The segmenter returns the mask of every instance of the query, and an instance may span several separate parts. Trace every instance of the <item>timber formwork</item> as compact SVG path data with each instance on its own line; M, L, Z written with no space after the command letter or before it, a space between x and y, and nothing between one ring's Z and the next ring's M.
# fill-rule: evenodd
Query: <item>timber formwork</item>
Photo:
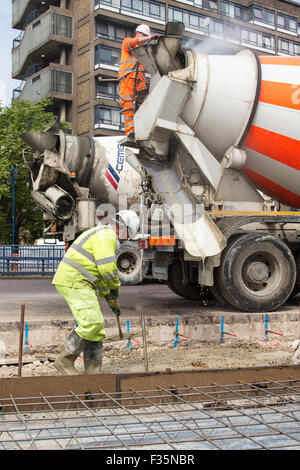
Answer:
M186 372L135 374L118 376L110 375L66 377L41 377L17 379L1 379L0 384L0 449L6 450L11 449L92 449L115 450L207 450L248 449L300 449L300 368L296 366L284 367L252 368L230 370L226 369ZM52 392L54 387L56 394L46 393L47 389ZM12 392L4 394L8 387Z

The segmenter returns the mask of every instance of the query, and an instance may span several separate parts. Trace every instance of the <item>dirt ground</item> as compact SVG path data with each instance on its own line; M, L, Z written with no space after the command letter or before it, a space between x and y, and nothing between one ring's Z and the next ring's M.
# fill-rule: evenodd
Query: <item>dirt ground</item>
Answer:
M150 346L148 348L148 368L149 372L169 370L175 371L184 370L231 368L265 366L291 365L292 353L291 340L282 338L266 341L248 341L228 340L223 343L200 344L192 347L187 344L179 344L178 348ZM102 373L116 373L145 372L144 354L142 345L132 342L131 349L126 349L126 341L110 344L104 344ZM50 355L34 354L24 355L24 361L31 362L23 365L22 376L41 376L58 374L52 363L56 356L52 354ZM18 369L16 365L10 365L14 359L10 358L8 363L0 367L0 377L17 377ZM80 373L84 374L83 360L80 356L75 363Z

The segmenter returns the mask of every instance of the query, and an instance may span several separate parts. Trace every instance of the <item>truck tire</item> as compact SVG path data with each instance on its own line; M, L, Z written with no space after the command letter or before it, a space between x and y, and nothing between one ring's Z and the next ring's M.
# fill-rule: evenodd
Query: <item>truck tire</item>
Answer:
M205 286L201 286L197 283L193 283L183 284L183 277L182 266L181 262L178 261L169 266L168 286L174 293L182 297L186 298L190 300L195 300L199 301L210 300L211 296L209 289Z
M262 312L275 310L285 303L289 297L294 287L296 279L296 264L292 253L286 244L276 237L268 234L253 232L242 236L228 245L223 252L220 266L216 272L216 286L218 290L229 304L240 311L251 312Z
M121 243L120 247L116 253L116 259L118 271L119 278L122 285L138 285L141 281L141 252L137 243L130 241L126 241ZM142 279L147 274L149 266L149 262L143 262Z
M210 291L213 297L217 302L218 305L222 307L226 308L230 307L230 304L226 301L218 290L216 286L216 285L210 287Z

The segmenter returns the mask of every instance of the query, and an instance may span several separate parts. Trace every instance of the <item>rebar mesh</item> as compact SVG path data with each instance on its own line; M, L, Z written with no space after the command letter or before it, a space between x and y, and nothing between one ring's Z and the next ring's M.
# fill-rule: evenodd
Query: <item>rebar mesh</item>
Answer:
M0 400L0 449L6 450L11 449L62 449L151 450L162 449L166 450L241 449L300 449L300 398L299 394L300 380L294 377L287 380L274 382L267 379L259 383L241 383L230 385L213 384L209 386L196 387L188 384L183 388L174 388L140 391L131 389L125 392L108 393L101 390L97 393L78 395L72 392L68 395L15 398L11 396Z

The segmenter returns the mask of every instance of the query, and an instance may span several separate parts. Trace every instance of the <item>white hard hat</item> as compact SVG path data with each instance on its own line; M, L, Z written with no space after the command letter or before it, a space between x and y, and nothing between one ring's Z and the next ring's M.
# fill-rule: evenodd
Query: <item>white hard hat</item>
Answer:
M134 211L130 210L122 210L118 212L116 217L119 221L121 225L125 225L128 229L128 231L130 238L134 238L136 235L138 231L140 221L138 216Z
M140 32L148 36L151 34L150 28L149 26L145 24L142 24L138 26L135 31L138 32Z

